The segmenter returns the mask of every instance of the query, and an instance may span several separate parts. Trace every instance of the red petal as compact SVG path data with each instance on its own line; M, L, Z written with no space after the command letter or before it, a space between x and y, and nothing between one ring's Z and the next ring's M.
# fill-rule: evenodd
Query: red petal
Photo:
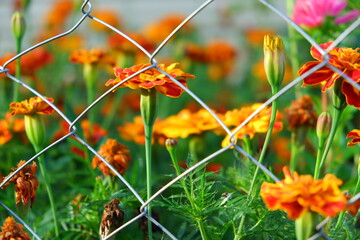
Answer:
M346 98L346 101L348 105L351 105L359 109L360 111L360 91L353 86L351 84L344 80L342 86L342 91L344 94ZM358 84L359 85L360 87L360 84Z

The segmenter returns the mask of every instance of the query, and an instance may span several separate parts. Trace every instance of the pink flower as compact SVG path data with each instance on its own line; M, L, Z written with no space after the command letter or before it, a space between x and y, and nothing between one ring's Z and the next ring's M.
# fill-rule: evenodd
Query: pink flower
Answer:
M345 9L347 4L347 0L298 0L295 5L294 10L293 18L294 22L300 25L311 28L318 27L322 25L326 17L330 16L335 17L334 24L342 24L350 21L360 15L360 10L351 11L345 14L346 15L339 16L340 12Z

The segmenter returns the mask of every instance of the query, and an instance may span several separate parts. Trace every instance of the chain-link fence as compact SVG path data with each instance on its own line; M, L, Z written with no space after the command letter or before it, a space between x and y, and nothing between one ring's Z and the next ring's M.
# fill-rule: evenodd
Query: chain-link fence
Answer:
M168 42L182 27L199 13L205 11L209 4L217 4L212 0L206 1L191 14L178 26L173 31L156 49L154 52L150 53L142 46L120 30L97 18L92 15L93 7L90 0L85 0L81 8L82 16L71 29L34 45L12 58L0 67L0 73L5 74L11 80L15 82L42 99L48 104L70 125L68 134L55 141L26 161L26 163L4 179L0 186L1 189L9 180L27 165L34 161L41 155L52 148L56 148L58 144L70 137L74 137L116 174L120 182L128 188L141 204L140 213L107 236L105 239L109 239L128 226L141 218L147 218L163 231L166 235L172 239L177 239L172 233L147 213L147 207L166 190L180 179L184 177L201 166L211 161L217 156L230 149L234 149L251 160L256 165L276 182L279 180L268 168L260 163L237 144L234 136L239 131L266 107L270 105L285 93L290 90L308 76L325 66L339 74L360 91L360 86L353 80L330 63L328 53L346 38L355 29L360 25L360 18L355 21L342 33L337 38L325 52L314 39L313 39L287 16L267 1L263 0L259 0L259 3L264 5L278 15L300 34L322 54L323 62L301 76L293 80L270 98L235 129L231 131L217 115L212 111L210 107L206 104L189 89L185 87L177 80L158 67L156 58L159 53ZM183 172L154 193L149 199L143 199L140 195L122 175L90 146L86 141L77 135L77 130L75 125L95 106L121 85L150 68L154 68L168 77L179 86L197 102L213 116L230 138L230 144L223 148L219 149ZM95 21L105 26L126 39L138 48L148 57L150 65L115 85L99 97L73 120L70 120L61 110L35 89L8 73L7 65L24 55L43 45L60 38L65 38L79 27L85 21ZM0 201L0 205L20 222L24 225L34 238L41 239L34 230L22 219L7 206ZM329 217L316 227L318 232L309 239L329 238L324 231L324 226L329 221ZM360 193L351 198L348 205L360 199Z

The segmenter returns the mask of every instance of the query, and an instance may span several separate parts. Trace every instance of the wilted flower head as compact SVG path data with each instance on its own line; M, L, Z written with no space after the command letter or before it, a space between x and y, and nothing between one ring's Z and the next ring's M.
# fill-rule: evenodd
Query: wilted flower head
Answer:
M360 10L354 10L349 12L344 15L340 16L340 12L345 9L347 4L347 0L298 0L295 5L293 17L294 22L300 25L310 28L318 27L323 24L327 17L335 17L334 24L342 24L350 21L356 18L360 14Z
M112 199L109 203L104 205L104 209L101 221L99 233L101 237L102 240L122 225L124 218L124 212L120 210L119 205L120 201L116 198Z
M15 187L16 198L16 202L17 206L21 201L22 204L27 205L29 200L30 200L30 206L31 208L36 197L36 191L38 187L38 182L37 178L35 174L36 174L37 167L36 162L33 162L32 165L28 165L26 166L11 178L5 185L6 186L10 184L11 182L14 183ZM13 168L12 170L14 171L19 168L27 162L25 161L20 161L17 166L17 168Z
M53 113L54 109L40 97L36 96L28 99L21 102L12 102L10 105L10 109L12 112L12 116L17 115L36 115L34 114L48 115ZM49 98L47 98L48 101L53 102L54 100L55 99Z
M23 226L20 224L16 223L15 219L12 217L7 217L2 227L1 226L0 239L3 240L30 240L30 237L28 233L24 231L23 230Z
M322 179L315 180L311 175L298 175L295 171L292 175L287 167L284 167L283 172L284 170L285 179L276 183L269 183L265 182L262 184L260 194L267 207L271 210L277 210L279 209L285 211L290 219L298 219L305 213L309 211L318 213L324 216L335 217L339 212L344 210L346 206L347 200L339 187L343 182L332 174L328 174Z
M128 148L124 145L119 143L114 139L109 139L104 143L106 144L101 145L100 149L98 152L101 156L121 174L124 174L128 166L128 162L131 160ZM96 156L95 156L92 161L92 167L94 168L98 167L103 173L106 176L110 175L115 177L115 173L111 171L101 159Z
M315 110L314 109L314 103L310 96L306 95L304 95L304 96L297 100L293 101L290 107L286 109L285 110L286 116L288 120L290 129L296 129L302 127L314 127L316 126L317 118L317 114Z
M354 129L348 133L346 137L347 139L351 139L347 144L348 147L351 147L357 145L355 144L360 144L360 130L358 129Z
M167 96L174 97L179 97L184 91L181 87L176 84L167 76L154 68L150 68L132 78L128 81L118 87L128 87L132 89L146 89L155 88L159 92ZM106 86L115 85L125 79L139 71L145 68L150 66L150 64L139 64L141 65L136 65L130 68L114 68L116 79L111 79L107 81ZM184 73L180 68L176 68L177 63L174 63L166 67L164 64L159 64L158 67L171 76L176 79L183 85L187 88L186 82L188 78L195 78L195 76L191 74Z
M360 54L359 52L360 48L353 49L351 48L342 47L340 48L336 47L329 52L329 62L335 67L358 83L360 82ZM323 92L330 88L334 85L335 81L342 81L341 75L340 75L326 66L318 70L313 73L304 79L303 86L324 83L322 90ZM360 91L353 86L344 78L341 89L343 94L345 95L347 104L355 107L360 109ZM322 56L318 50L314 47L312 47L310 52L313 58L314 58L318 61L312 61L308 62L301 67L299 71L299 75L302 75L310 70L322 62ZM330 46L331 42L319 45L325 50Z

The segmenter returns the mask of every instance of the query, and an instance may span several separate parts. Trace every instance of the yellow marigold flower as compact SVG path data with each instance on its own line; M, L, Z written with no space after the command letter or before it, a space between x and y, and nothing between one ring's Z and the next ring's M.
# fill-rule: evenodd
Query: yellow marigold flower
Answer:
M256 133L266 133L268 130L271 114L271 108L266 107L247 124L242 128L235 134L235 138L240 139L246 136L252 139ZM231 127L236 127L246 120L247 117L249 116L263 104L261 103L255 103L255 104L226 112L224 116L224 122L226 126ZM281 121L282 115L278 112L276 116L276 121L274 125L274 131L282 131L282 123ZM226 136L222 143L223 148L229 144L229 136Z
M10 130L10 127L7 121L5 120L0 120L0 146L3 145L8 142L12 138L12 134Z
M108 64L114 66L115 62L110 55L107 54L104 49L98 48L93 48L95 49L85 50L87 49L75 50L73 51L70 56L70 60L72 63L85 64Z
M100 150L97 152L121 174L125 174L124 173L128 166L128 162L131 160L128 148L124 145L119 143L114 139L109 139L104 143L106 144L101 145ZM115 172L114 174L97 156L95 156L92 161L92 167L94 168L98 167L103 173L106 176L115 176Z
M168 77L154 68L151 68L134 77L120 86L121 87L128 87L132 89L148 89L155 88L159 92L167 96L174 97L178 97L185 91L176 84ZM150 64L139 64L141 65L136 65L130 68L114 68L116 79L111 79L106 82L106 86L115 85L128 77L141 70L145 68L150 66ZM195 76L191 74L184 73L180 68L176 68L177 63L174 63L166 67L164 64L159 64L158 67L180 82L183 86L187 87L186 82L188 78L195 78Z
M186 138L190 135L195 134L201 134L206 131L214 130L220 127L218 123L210 113L206 110L202 109L196 112L192 112L188 109L184 109L177 114L155 123L154 130L157 134L164 135L168 138Z
M310 96L306 95L299 99L292 102L291 106L289 108L285 109L286 116L288 120L290 129L294 129L302 127L314 127L316 126L317 118L317 114L315 110L314 109L314 103Z
M132 141L138 144L145 144L144 127L143 122L141 116L136 116L133 122L129 122L124 124L123 126L119 126L118 129L119 132L122 138L127 141Z
M120 24L120 21L118 16L118 12L117 12L112 9L105 9L101 10L98 10L93 13L93 16L116 28L119 28ZM112 32L112 30L106 26L96 21L91 21L90 25L95 31L104 32Z
M360 143L360 130L358 129L354 129L348 133L346 138L348 139L352 139L347 143L348 148L349 147L355 146L355 145Z
M305 213L309 211L318 213L327 217L335 217L339 212L344 210L346 206L347 200L339 187L343 182L332 174L328 174L322 179L315 180L311 175L298 175L295 171L292 176L288 167L284 167L283 171L286 178L276 183L269 183L265 182L262 184L260 194L267 207L271 210L277 210L279 209L285 211L290 219L298 219Z
M10 105L10 109L12 112L12 116L17 115L37 115L35 114L49 115L53 113L54 109L50 106L42 99L40 97L36 96L21 102L12 102ZM51 98L47 98L48 101L53 102L55 100Z
M2 227L1 226L0 239L3 240L30 240L30 237L28 233L24 231L23 230L23 226L20 224L16 223L15 219L12 217L7 217Z
M16 198L16 202L17 206L21 201L24 205L27 205L29 200L30 200L30 206L31 208L36 197L36 191L38 187L38 181L36 175L37 167L36 162L33 162L32 165L28 165L26 166L9 180L5 186L9 185L11 182L14 183L15 187ZM26 161L20 161L17 166L17 168L13 168L12 171L14 171L24 165Z

